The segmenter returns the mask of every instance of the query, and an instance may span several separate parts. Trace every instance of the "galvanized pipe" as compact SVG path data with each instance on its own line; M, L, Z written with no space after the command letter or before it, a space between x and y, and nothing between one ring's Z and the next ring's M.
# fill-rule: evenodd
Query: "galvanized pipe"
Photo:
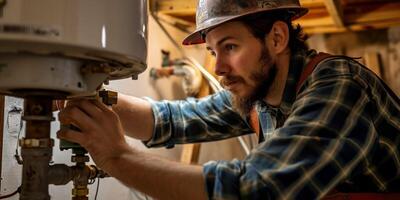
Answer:
M24 113L23 120L26 120L26 129L25 138L20 140L21 151L23 162L22 182L20 200L50 200L50 196L48 190L49 178L48 180L49 167L49 163L51 159L52 153L53 142L50 138L50 124L53 119L52 114L52 98L45 96L29 96L25 98Z
M74 174L74 170L70 167L64 164L56 164L51 166L50 165L48 176L49 184L58 185L65 185L69 183L73 178L75 173Z

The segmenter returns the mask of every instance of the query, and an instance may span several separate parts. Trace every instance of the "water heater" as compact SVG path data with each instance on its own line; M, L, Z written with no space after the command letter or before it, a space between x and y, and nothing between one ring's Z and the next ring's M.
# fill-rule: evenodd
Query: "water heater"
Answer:
M87 95L95 90L105 81L130 77L136 78L138 74L146 69L145 63L146 59L147 13L145 0L0 0L0 92L11 95L19 95L28 90L56 91L63 92L70 96L79 95Z

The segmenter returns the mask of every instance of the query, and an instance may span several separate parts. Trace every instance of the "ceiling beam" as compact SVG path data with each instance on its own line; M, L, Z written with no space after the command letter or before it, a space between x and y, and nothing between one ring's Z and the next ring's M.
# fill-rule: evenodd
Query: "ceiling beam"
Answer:
M310 11L306 16L295 21L303 26L305 32L310 33L327 33L366 30L385 28L393 26L399 26L400 22L400 0L382 0L378 1L374 0L348 0L344 1L338 0L300 0L301 5L310 9ZM197 0L150 0L150 9L154 12L182 20L188 21L187 26L192 25L194 28L195 18L195 9ZM344 4L340 4L340 2L344 2Z
M340 28L335 26L316 26L304 27L304 32L309 34L330 33L337 33L351 31L362 31L369 30L382 29L390 27L400 26L400 19L395 20L383 21L382 21L371 23L364 24L364 23L351 24L344 28Z
M196 9L197 1L195 0L151 0L150 3L150 7L151 11L156 12L158 12L164 14L171 14L184 16L185 15L192 15L195 13Z
M345 27L343 10L340 0L324 0L325 5L336 26L341 28Z
M323 7L324 5L324 0L300 0L300 2L301 6L309 8L319 7Z
M197 4L197 0L150 0L151 9L154 11L158 12L169 13L188 12L192 12L192 14L194 9L195 11ZM304 7L310 8L319 7L323 7L324 5L324 0L300 0L300 4Z

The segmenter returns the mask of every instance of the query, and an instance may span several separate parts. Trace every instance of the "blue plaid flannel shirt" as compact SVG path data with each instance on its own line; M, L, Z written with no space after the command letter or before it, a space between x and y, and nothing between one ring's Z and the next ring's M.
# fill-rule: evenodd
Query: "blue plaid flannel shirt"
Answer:
M396 95L372 73L353 60L345 57L338 57L326 59L317 66L314 71L303 84L298 94L296 94L296 83L306 62L306 55L301 59L292 59L282 104L279 108L274 108L263 102L257 102L256 107L265 140L260 142L245 159L228 161L211 161L205 164L203 170L209 199L319 199L334 189L343 192L387 192L400 191L400 103ZM155 128L153 138L145 143L148 147L157 147L161 146L172 147L176 144L212 141L253 133L247 119L243 119L232 107L230 92L225 91L200 99L188 99L184 101L151 101L155 119Z

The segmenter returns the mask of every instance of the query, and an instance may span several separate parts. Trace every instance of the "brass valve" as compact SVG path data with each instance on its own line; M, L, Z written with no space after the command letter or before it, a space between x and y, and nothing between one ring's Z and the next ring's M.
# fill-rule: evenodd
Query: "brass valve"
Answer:
M102 99L102 102L107 105L110 106L114 104L117 104L118 97L118 93L113 91L104 90L100 90L102 91L99 91L99 97L103 98Z
M82 197L86 197L89 193L89 191L87 187L85 186L80 186L82 187L77 186L77 187L72 189L72 195L75 196Z

